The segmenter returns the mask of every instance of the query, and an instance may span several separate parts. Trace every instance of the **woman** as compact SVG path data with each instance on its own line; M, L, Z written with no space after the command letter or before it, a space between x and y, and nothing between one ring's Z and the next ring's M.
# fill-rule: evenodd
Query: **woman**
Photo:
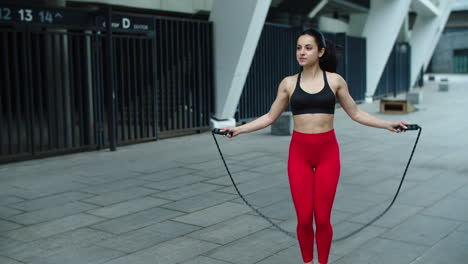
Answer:
M387 129L393 132L402 132L398 127L406 128L406 122L391 122L379 119L359 109L350 95L346 82L336 71L337 61L333 44L325 39L318 30L306 30L300 34L297 40L296 57L299 64L303 69L300 73L284 78L279 85L277 96L269 112L253 121L238 127L225 127L221 131L229 131L233 134L226 137L234 137L240 134L262 129L274 123L290 102L294 121L294 129L289 149L288 174L291 192L297 216L297 235L302 256L304 263L312 263L314 238L313 221L315 221L316 230L315 235L318 254L318 260L320 264L327 264L333 235L330 218L340 172L339 148L333 129L335 104L336 98L348 115L355 121L368 126Z

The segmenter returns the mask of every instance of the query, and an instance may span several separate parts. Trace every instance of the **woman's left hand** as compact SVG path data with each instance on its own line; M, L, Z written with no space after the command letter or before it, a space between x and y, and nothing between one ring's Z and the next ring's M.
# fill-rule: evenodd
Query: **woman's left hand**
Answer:
M407 127L405 126L409 124L408 123L400 121L393 121L395 122L390 122L389 127L388 125L387 129L393 132L399 133L404 132L406 132L405 128L406 129ZM400 129L397 127L401 127L404 128L404 129Z

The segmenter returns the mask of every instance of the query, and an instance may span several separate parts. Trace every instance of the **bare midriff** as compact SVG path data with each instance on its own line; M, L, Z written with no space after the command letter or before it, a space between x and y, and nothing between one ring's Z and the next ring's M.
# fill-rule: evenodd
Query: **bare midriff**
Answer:
M329 131L333 129L334 114L329 114L316 113L312 114L302 114L293 116L294 124L294 130L303 133L321 133Z

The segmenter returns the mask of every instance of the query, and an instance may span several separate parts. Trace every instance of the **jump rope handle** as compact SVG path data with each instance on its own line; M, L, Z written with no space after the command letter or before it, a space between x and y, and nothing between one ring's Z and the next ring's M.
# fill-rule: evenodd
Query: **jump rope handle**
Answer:
M406 129L402 128L404 127L398 126L397 125L396 129L403 130L416 130L420 129L420 126L416 124L409 124L405 126L408 128Z
M233 133L234 132L226 131L222 132L221 130L222 129L216 128L211 131L215 134L224 135L231 135L232 137Z

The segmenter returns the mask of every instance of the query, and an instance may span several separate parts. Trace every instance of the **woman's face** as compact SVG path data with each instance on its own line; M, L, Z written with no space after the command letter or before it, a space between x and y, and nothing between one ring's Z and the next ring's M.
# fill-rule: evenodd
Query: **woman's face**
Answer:
M319 58L323 55L325 49L318 50L318 46L316 41L314 37L306 34L299 37L297 41L296 54L296 58L300 66L310 66L318 63Z

